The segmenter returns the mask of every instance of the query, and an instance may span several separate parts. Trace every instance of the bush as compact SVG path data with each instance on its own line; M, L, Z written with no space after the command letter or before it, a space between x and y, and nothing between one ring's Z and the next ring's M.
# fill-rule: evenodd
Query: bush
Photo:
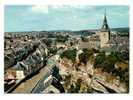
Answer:
M88 39L86 37L82 36L81 37L82 41L84 42L88 42Z
M99 67L103 69L108 72L113 72L114 74L115 70L114 66L116 62L122 61L126 59L128 59L128 55L127 57L123 56L123 53L117 52L112 52L110 55L106 56L104 52L102 53L98 53L100 54L96 56L98 57L96 57L94 66L95 68L99 68Z
M51 46L52 40L50 39L43 39L42 42L46 44L48 47Z
M65 58L69 59L74 63L76 59L76 50L75 49L73 50L67 50L63 52L60 56L61 58L65 57Z
M67 90L71 93L79 93L81 85L81 80L79 78L75 84L76 86L74 88L73 83L71 86L69 90Z
M59 42L63 42L63 43L68 40L68 36L57 35L59 36L56 37L56 41Z
M95 60L94 67L97 67L95 68L103 66L103 62L105 61L106 57L105 52L101 52L103 53L99 53L96 58Z
M49 52L50 53L55 54L57 52L57 48L50 48L52 47L48 48Z
M89 61L92 61L93 57L94 51L93 49L83 49L83 54L82 52L79 56L80 63L81 62L85 64Z

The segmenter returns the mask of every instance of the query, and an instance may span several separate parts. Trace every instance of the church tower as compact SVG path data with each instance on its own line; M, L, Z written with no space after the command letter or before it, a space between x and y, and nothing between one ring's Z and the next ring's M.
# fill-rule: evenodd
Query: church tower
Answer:
M100 30L100 38L101 44L100 42L101 47L107 47L107 44L110 38L110 29L107 22L106 11L105 9L104 19L103 20L103 24Z

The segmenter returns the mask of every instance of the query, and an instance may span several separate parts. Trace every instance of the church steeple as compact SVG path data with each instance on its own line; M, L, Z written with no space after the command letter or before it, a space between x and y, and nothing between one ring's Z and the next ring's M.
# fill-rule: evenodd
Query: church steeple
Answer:
M108 46L107 43L109 42L110 38L110 29L107 22L106 12L106 8L105 10L104 19L103 18L103 23L102 27L100 31L100 42L101 40L100 44L101 48L104 47Z
M110 30L107 22L106 12L106 8L105 11L103 23L101 30L101 31L105 31L105 32Z

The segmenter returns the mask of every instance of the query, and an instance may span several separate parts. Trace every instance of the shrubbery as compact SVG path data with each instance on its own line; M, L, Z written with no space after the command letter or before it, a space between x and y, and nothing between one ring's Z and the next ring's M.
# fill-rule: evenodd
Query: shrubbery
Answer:
M76 50L75 49L73 50L67 50L63 52L60 56L61 58L65 57L65 58L69 59L74 63L76 59Z
M85 64L89 61L92 61L94 52L96 51L92 49L83 49L83 54L82 52L79 56L80 63L81 62Z
M98 53L100 54L96 56L98 57L96 57L94 67L97 68L101 68L105 71L109 73L111 73L116 76L119 76L120 77L120 81L123 82L125 82L128 88L129 82L129 68L127 68L123 70L120 69L122 68L116 69L114 65L115 65L116 62L121 62L125 63L124 60L129 60L129 53L127 52L121 52L123 53L117 52L112 52L110 55L106 56L104 52L102 53Z
M65 36L60 35L56 36L56 41L59 42L64 42L68 40L68 36Z
M106 56L104 52L102 52L98 54L95 60L95 64L93 65L97 68L100 67L104 69L104 70L108 72L112 72L114 69L114 65L115 63L121 61L130 59L128 58L128 53L127 55L124 51L123 53L117 52L112 52L110 55ZM126 54L127 56L125 56Z

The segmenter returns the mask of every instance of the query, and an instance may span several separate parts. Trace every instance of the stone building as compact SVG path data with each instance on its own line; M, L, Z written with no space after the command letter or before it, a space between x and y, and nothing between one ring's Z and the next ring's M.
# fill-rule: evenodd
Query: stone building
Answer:
M107 22L106 11L105 13L102 27L98 33L100 38L100 45L101 49L103 47L108 47L108 44L107 44L110 39L110 29Z

